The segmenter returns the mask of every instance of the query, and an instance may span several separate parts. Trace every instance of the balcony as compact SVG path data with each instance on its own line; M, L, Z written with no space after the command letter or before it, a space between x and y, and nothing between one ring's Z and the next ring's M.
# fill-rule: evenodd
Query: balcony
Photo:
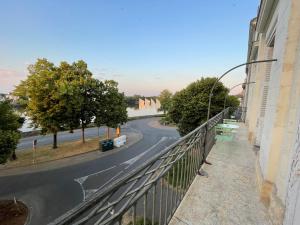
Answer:
M238 131L232 141L224 142L216 142L207 158L213 165L205 165L202 167L204 176L197 176L193 182L177 210L171 220L170 225L196 225L201 224L206 225L210 224L217 225L242 225L265 225L272 224L265 207L260 201L256 180L255 162L256 158L252 147L247 140L247 131L244 124L240 123Z
M246 130L242 123L231 141L216 141L216 133L214 127L228 117L229 110L226 109L190 133L159 153L155 155L142 165L88 198L84 202L52 222L51 225L73 224L126 225L155 225L168 224L175 225L187 224L191 225L206 224L270 224L267 213L259 200L258 191L255 184L255 155L246 139ZM203 164L205 157L214 165ZM203 176L197 176L197 171L202 167Z

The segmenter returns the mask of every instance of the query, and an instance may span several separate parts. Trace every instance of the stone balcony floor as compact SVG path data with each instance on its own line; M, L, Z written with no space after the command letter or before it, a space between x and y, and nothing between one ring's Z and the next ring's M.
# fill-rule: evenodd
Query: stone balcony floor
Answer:
M239 124L240 127L233 140L229 142L217 142L211 151L207 159L213 165L204 165L202 168L207 176L197 176L193 182L185 197L169 223L171 225L267 225L272 224L270 220L266 209L260 201L256 180L255 163L256 158L252 147L247 140L247 131L244 124Z

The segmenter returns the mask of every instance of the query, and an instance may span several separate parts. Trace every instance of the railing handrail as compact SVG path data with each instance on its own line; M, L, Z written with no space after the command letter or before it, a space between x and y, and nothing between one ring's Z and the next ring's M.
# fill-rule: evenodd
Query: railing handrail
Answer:
M76 206L75 207L53 221L48 225L60 225L69 224L69 222L83 214L87 210L92 207L96 204L105 196L118 188L136 175L142 171L148 166L159 160L162 156L166 154L175 147L183 142L191 136L208 125L209 123L213 121L221 115L226 112L228 112L229 108L227 108L216 115L189 133L179 139L150 158L140 165L130 171L125 175L115 180L111 183L87 198L86 200ZM163 174L159 175L161 176L156 178L158 179L169 171L165 170ZM173 164L168 166L171 167Z

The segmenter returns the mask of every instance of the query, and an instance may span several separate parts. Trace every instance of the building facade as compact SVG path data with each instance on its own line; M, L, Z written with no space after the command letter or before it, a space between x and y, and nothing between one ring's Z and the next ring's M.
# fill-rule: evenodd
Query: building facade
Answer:
M262 0L259 8L257 17L250 21L248 52L248 61L271 59L277 59L277 62L253 64L249 65L246 69L246 82L255 82L255 84L245 86L245 93L243 105L247 109L243 116L249 132L248 138L257 151L257 176L258 184L262 200L268 208L275 224L295 225L300 223L300 102L300 0Z

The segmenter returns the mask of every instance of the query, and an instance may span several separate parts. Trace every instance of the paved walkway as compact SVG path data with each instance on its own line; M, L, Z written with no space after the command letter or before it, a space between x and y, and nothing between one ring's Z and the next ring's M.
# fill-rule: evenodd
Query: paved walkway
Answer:
M240 127L233 141L227 142L218 142L213 148L208 157L208 161L213 163L213 165L204 165L203 170L207 173L207 177L197 176L184 199L175 213L169 225L271 225L268 215L265 208L259 199L259 195L256 183L255 166L255 156L251 146L247 141L247 132L244 125L240 123Z

